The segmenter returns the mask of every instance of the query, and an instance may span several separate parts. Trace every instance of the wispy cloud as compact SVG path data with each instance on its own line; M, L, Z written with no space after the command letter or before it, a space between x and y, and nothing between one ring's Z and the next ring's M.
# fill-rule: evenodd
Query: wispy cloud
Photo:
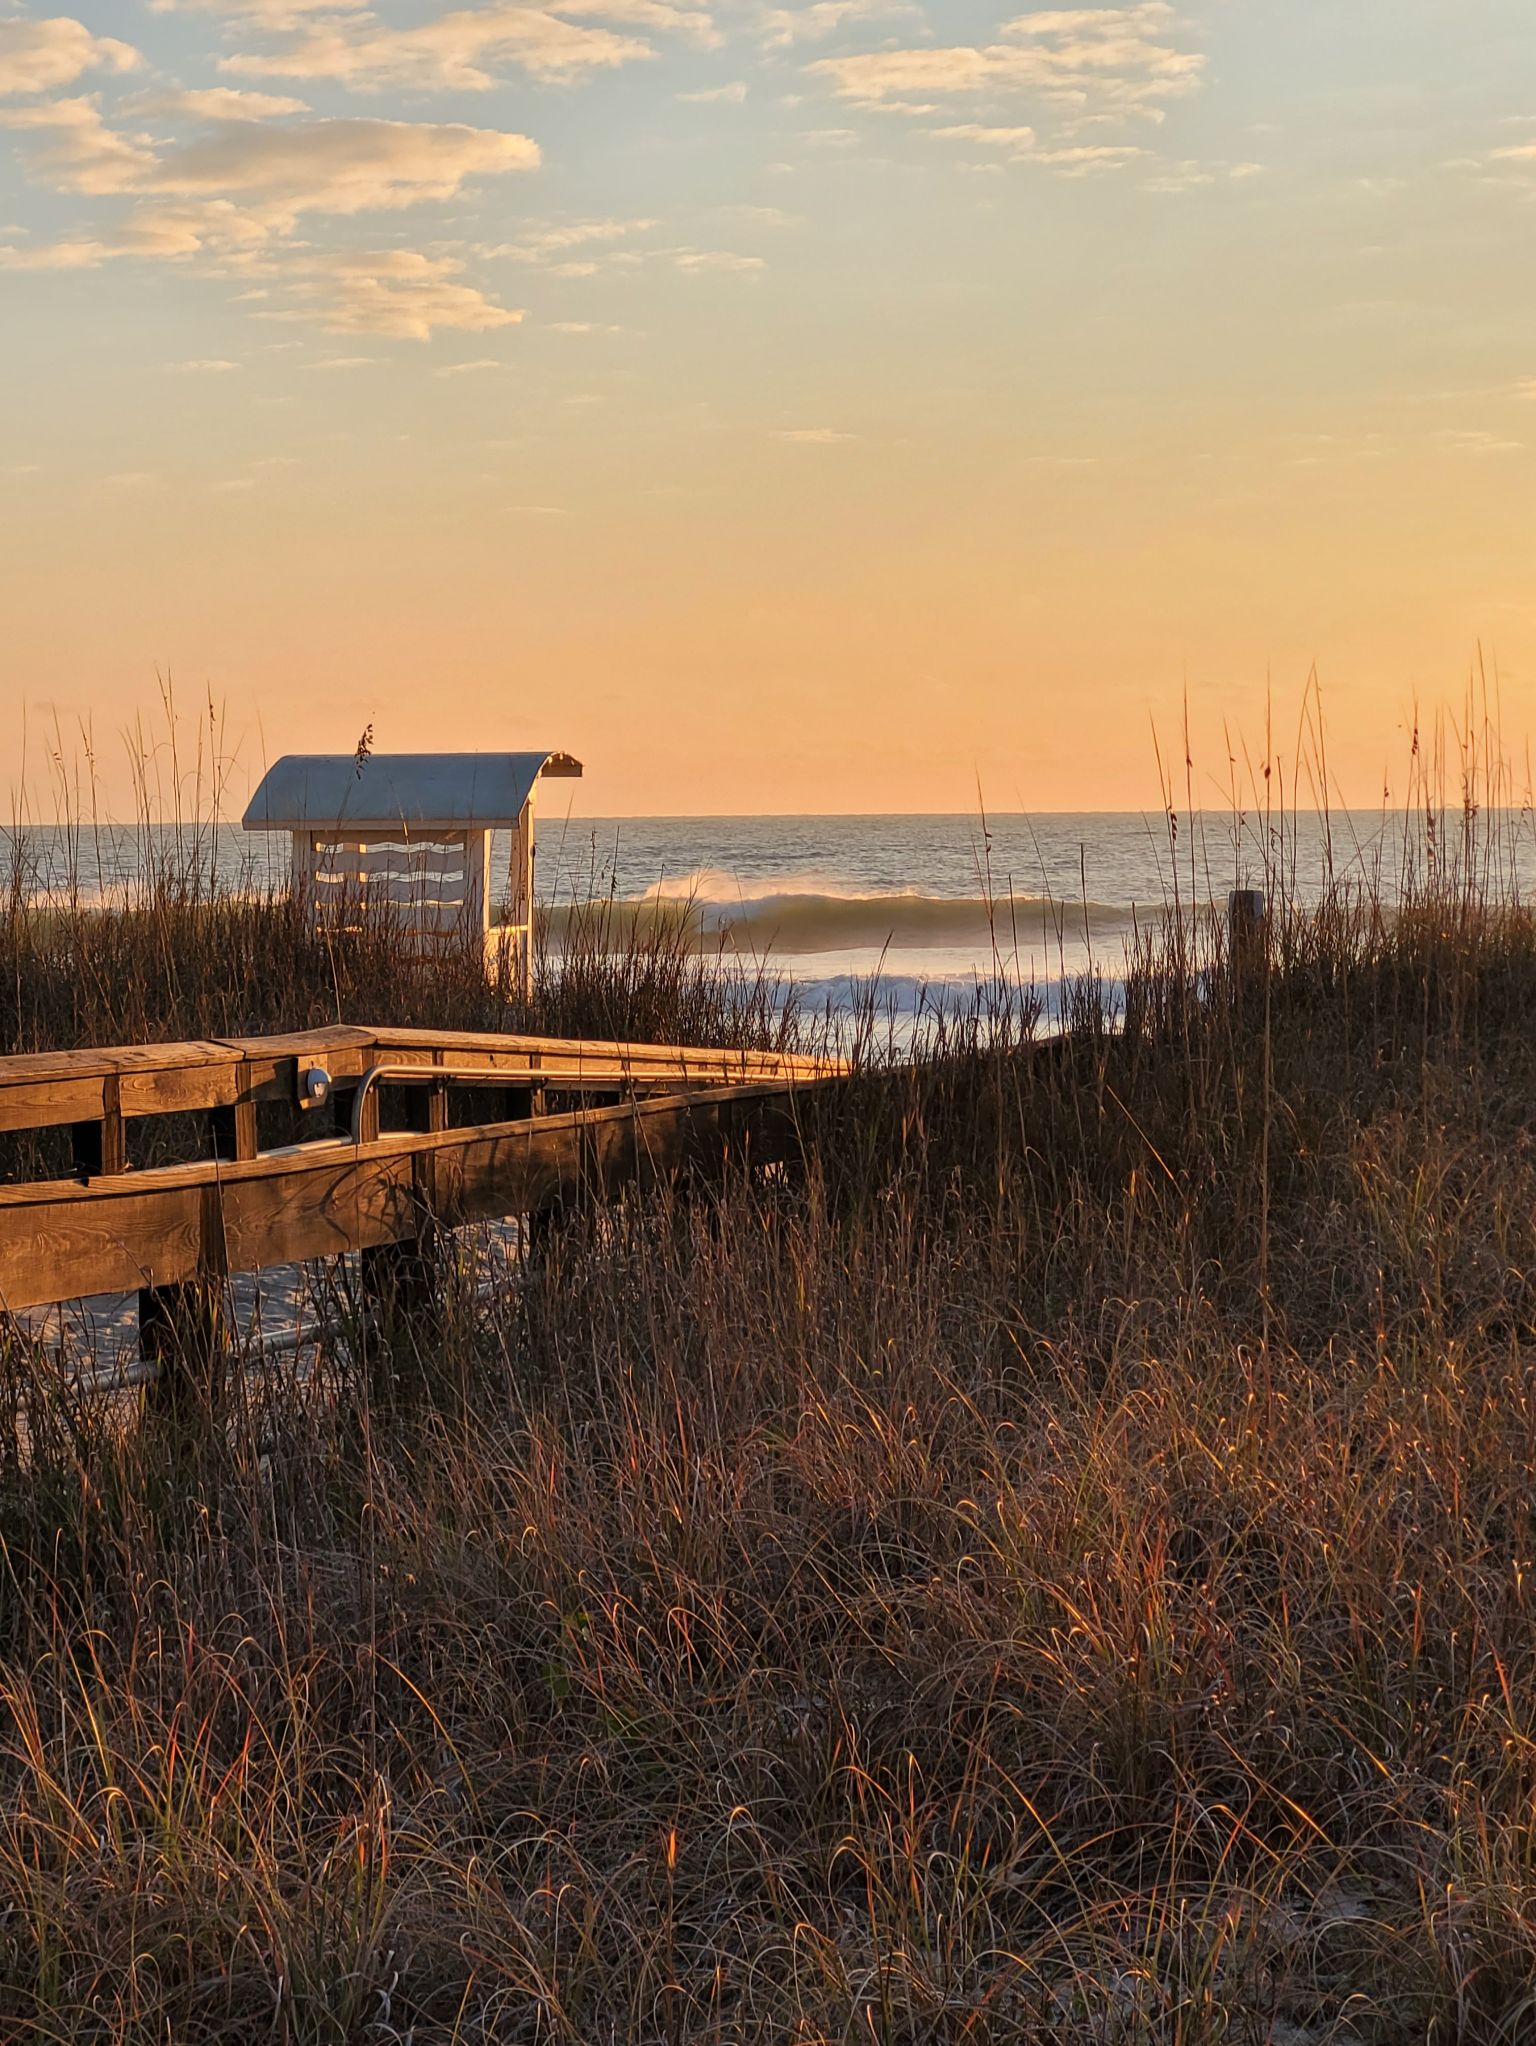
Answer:
M1064 120L1087 121L1111 116L1156 115L1169 102L1199 90L1206 64L1204 53L1182 46L1187 27L1168 0L1141 0L1133 6L1044 11L1019 16L1002 30L1002 40L987 43L896 48L821 58L808 67L844 98L866 106L918 114L932 112L933 102L970 96L1034 98Z
M237 371L242 365L230 359L202 358L189 360L169 365L172 371L179 374L225 374Z
M1263 175L1264 166L1256 162L1210 163L1196 160L1163 163L1143 180L1147 191L1175 194L1220 186L1244 183Z
M452 9L415 24L397 26L381 20L370 7L354 7L346 12L303 5L253 7L243 4L215 8L274 32L267 47L241 50L221 60L226 73L335 82L361 91L401 86L413 89L485 91L516 70L540 78L568 80L654 56L652 34L672 31L709 44L718 39L709 8L676 0L523 0L488 0L488 4Z
M772 439L789 444L823 446L852 442L858 438L854 433L825 426L778 429L772 435Z
M523 310L504 307L462 276L462 265L454 259L406 249L291 258L285 265L285 291L303 313L317 318L327 332L425 341L441 330L480 333L515 326L524 319Z
M93 97L0 109L0 122L29 136L32 172L64 191L134 200L133 208L115 225L44 246L0 246L0 269L82 269L125 258L181 260L198 256L271 273L285 298L314 311L330 329L420 338L441 326L477 331L516 323L522 314L499 305L462 276L458 259L403 250L320 258L293 238L298 222L309 214L342 218L455 198L471 180L534 167L538 149L526 136L462 125L361 119L216 119L195 139L162 147L153 136L111 127Z
M508 260L554 269L559 274L589 274L593 266L591 251L607 250L653 233L659 224L655 219L600 218L567 222L526 224L518 240L492 245L479 252L488 259Z
M658 256L681 271L693 274L716 271L745 275L753 275L766 270L766 261L760 256L719 249L697 249L685 247L658 251Z
M143 95L123 110L135 114L189 119L200 122L242 122L271 120L309 112L308 103L295 97L224 87Z
M1480 456L1503 456L1522 452L1525 446L1523 442L1483 429L1447 429L1434 435L1436 443L1451 452Z
M506 365L498 359L484 358L440 366L433 373L438 379L449 379L502 370Z
M799 42L821 42L849 24L865 21L917 15L921 10L909 0L805 0L805 5L766 5L761 12L759 26L762 39L771 48L783 48Z
M304 213L346 215L452 198L473 178L535 168L539 161L538 147L524 135L452 124L345 118L273 123L225 123L198 139L161 151L150 137L110 128L94 99L77 98L0 111L0 124L39 136L31 158L35 170L62 190L86 193L241 198L260 211L271 227L289 227Z
M715 87L679 93L679 102L694 104L726 103L740 105L748 98L748 85L743 81L733 81Z

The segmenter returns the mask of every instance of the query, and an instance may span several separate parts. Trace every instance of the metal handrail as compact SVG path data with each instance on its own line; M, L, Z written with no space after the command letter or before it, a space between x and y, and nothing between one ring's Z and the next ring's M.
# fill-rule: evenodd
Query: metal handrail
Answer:
M538 1068L514 1069L492 1067L381 1063L367 1069L356 1090L351 1115L350 1130L352 1143L360 1145L365 1105L374 1087L383 1084L433 1084L450 1082L461 1085L494 1084L502 1087L524 1085L535 1088L543 1083L544 1076Z

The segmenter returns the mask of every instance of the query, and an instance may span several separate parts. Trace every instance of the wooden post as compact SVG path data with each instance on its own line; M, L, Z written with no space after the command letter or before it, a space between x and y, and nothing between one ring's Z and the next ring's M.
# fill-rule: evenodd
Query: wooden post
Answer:
M1234 994L1240 995L1260 984L1269 967L1269 929L1266 898L1262 890L1239 889L1230 892L1228 908L1230 978Z
M512 922L518 954L518 990L525 1003L531 1002L533 987L534 853L534 796L531 791L519 818L515 836L512 869Z
M386 1340L408 1321L429 1325L440 1311L445 1258L445 1233L439 1214L435 1161L430 1153L413 1159L412 1192L415 1232L394 1242L364 1248L361 1255L362 1291ZM411 1086L406 1093L407 1122L412 1130L435 1133L448 1129L447 1081L429 1086ZM365 1114L374 1140L378 1134L378 1089L373 1091ZM437 1053L433 1063L442 1064L442 1053Z
M73 1124L71 1130L75 1173L83 1180L124 1173L127 1169L126 1134L121 1105L121 1081L118 1073L110 1072L103 1077L103 1114L100 1120Z
M179 1420L195 1415L216 1415L222 1404L228 1340L225 1294L228 1262L224 1231L222 1188L216 1183L203 1187L200 1208L200 1274L194 1281L139 1289L140 1355L159 1368L146 1393L150 1411Z
M314 913L314 878L318 862L317 835L313 831L295 830L292 835L291 852L291 884L293 899L305 921L312 921Z
M215 1158L231 1162L254 1159L258 1152L256 1106L254 1099L246 1098L225 1106L215 1107L207 1112L207 1124L210 1147Z

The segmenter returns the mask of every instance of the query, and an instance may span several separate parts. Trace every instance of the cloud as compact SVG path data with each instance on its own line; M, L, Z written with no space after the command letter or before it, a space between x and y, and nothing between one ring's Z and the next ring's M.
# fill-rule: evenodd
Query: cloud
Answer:
M158 163L150 137L133 137L109 128L94 97L57 99L38 106L0 108L0 125L43 138L28 151L32 167L60 189L85 194L106 194L131 190L154 173Z
M470 179L536 167L538 147L525 136L469 126L366 119L318 119L300 122L223 122L200 138L159 153L149 137L128 135L108 128L94 99L68 99L41 106L0 111L0 124L46 137L33 154L33 165L62 189L89 194L171 195L188 198L241 196L270 229L290 227L303 213L346 215L453 198Z
M237 371L242 365L232 360L204 358L185 361L170 365L170 369L177 373L198 374L223 374Z
M139 52L121 41L96 36L76 20L60 17L33 22L17 20L0 21L0 97L53 91L68 86L90 70L128 72L141 64Z
M495 245L480 251L487 258L512 260L547 267L561 267L574 252L609 246L653 232L659 224L655 219L604 219L526 226L519 241Z
M270 120L309 112L306 102L296 98L230 88L216 87L148 97L134 103L131 112L186 118L203 122L242 122Z
M677 96L681 103L703 104L718 103L742 104L748 96L748 85L743 81L736 81L716 87L682 93Z
M1525 443L1481 429L1447 429L1433 436L1438 444L1450 451L1482 456L1498 456L1523 452Z
M919 10L907 0L808 0L808 4L793 6L768 5L761 11L760 26L761 37L770 48L783 48L800 41L822 41L847 23L872 19L914 15Z
M1223 184L1243 182L1263 174L1263 165L1250 162L1234 164L1201 162L1197 160L1166 163L1144 181L1146 189L1153 192L1176 194Z
M438 330L484 332L520 324L524 312L501 306L477 288L461 280L462 265L453 259L397 249L299 260L284 266L289 297L299 303L300 311L287 317L318 317L326 332L427 341Z
M710 44L718 39L707 7L666 0L490 0L487 5L457 8L411 26L391 26L365 7L343 20L269 11L244 17L287 32L274 48L240 52L221 60L225 72L297 79L327 79L364 91L396 85L420 89L480 91L492 88L512 68L542 78L566 80L654 56L653 44L622 29L681 32Z
M827 80L840 96L867 106L916 113L930 111L933 99L971 95L1032 97L1078 120L1158 112L1161 102L1195 93L1201 84L1206 60L1200 52L1180 48L1174 39L1185 26L1168 0L1140 0L1135 6L1043 12L1019 17L1002 30L1005 40L989 44L900 48L820 59L807 68Z
M269 126L239 125L185 146L163 160L154 177L154 189L185 194L211 193L248 195L288 219L309 212L343 215L453 198L471 178L534 168L540 160L537 146L523 135L465 126L366 119L332 119Z
M775 430L772 436L775 440L789 444L822 446L852 442L858 438L856 434L823 426Z
M446 379L501 370L507 365L496 359L485 358L441 366L432 372L437 378Z
M1015 158L1034 154L1037 140L1035 128L1027 126L990 126L974 123L964 123L928 130L933 139L965 141L982 146L996 148Z
M538 148L524 136L470 126L362 119L216 120L205 135L161 151L151 138L111 130L93 98L0 111L0 122L34 136L33 168L67 191L130 197L137 202L124 221L39 248L0 246L0 270L82 270L123 258L171 260L210 257L227 273L253 270L280 302L273 317L316 317L328 331L423 339L440 328L476 332L512 325L522 317L464 279L456 259L402 250L322 257L291 238L300 218L316 214L342 218L455 197L470 179L529 168L538 162Z
M1041 165L1067 177L1082 177L1121 169L1149 155L1145 148L1126 144L1074 144L1042 146L1034 129L1027 127L994 127L966 122L927 131L934 139L963 142L998 150L1007 162ZM1171 166L1171 173L1196 171L1199 165ZM1153 189L1183 189L1170 181L1153 185ZM980 170L999 167L973 162L965 167Z
M211 13L274 30L289 28L306 16L364 12L369 0L149 0L150 11L154 13L192 12Z
M762 257L723 250L699 250L688 247L655 252L659 257L670 261L677 269L689 273L720 271L742 274L759 273L767 267Z

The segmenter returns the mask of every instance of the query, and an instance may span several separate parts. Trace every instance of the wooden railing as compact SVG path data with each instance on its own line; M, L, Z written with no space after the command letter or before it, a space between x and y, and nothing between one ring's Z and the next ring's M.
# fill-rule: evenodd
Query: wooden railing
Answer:
M759 1052L347 1026L282 1037L205 1041L0 1058L0 1132L70 1131L72 1172L0 1185L0 1308L11 1312L94 1294L139 1292L141 1345L154 1358L218 1348L221 1293L229 1276L353 1251L418 1253L445 1229L510 1215L546 1218L629 1185L688 1172L717 1172L733 1155L766 1165L798 1154L796 1094L839 1073L836 1061ZM185 1157L134 1164L135 1153L157 1151L153 1118L176 1117ZM385 1108L404 1127L384 1127Z

